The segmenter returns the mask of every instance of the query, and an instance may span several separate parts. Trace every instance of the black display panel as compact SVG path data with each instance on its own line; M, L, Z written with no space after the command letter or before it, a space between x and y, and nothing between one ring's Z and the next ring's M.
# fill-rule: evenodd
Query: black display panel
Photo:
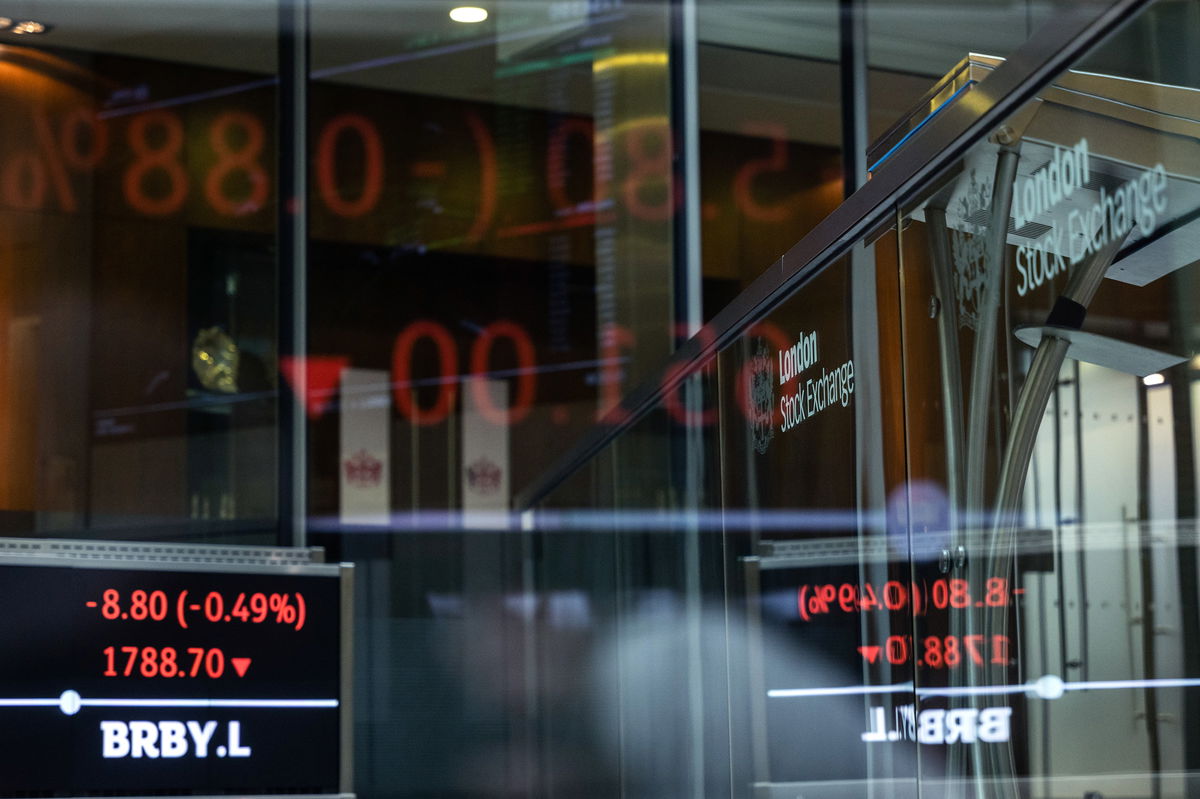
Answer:
M0 659L0 749L4 760L0 796L86 796L326 794L340 792L342 732L342 579L336 566L289 567L267 574L0 564L0 640L5 642Z

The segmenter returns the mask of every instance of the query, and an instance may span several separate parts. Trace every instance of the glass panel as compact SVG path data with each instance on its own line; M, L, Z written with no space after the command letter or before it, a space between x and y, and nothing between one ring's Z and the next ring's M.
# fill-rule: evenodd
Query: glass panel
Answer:
M684 591L675 574L680 534L630 531L610 519L569 514L561 530L512 515L513 506L632 388L659 366L687 330L676 327L676 216L682 200L675 174L668 3L502 1L485 3L486 19L473 23L452 20L450 3L316 1L312 8L312 80L309 86L310 208L308 364L328 376L323 403L310 412L311 539L358 566L356 791L368 796L608 795L622 778L615 764L627 760L630 785L649 779L607 733L611 707L601 701L618 613L649 590ZM648 493L620 499L621 510L670 508L674 464L670 436L661 431L624 440L607 463ZM565 510L610 509L618 497L584 495ZM692 772L661 774L673 795Z
M275 189L275 10L249 6L233 18L201 9L147 4L114 9L83 2L42 2L0 32L0 370L0 533L83 537L176 539L225 537L245 543L274 542L277 378Z
M897 796L915 796L917 771L912 685L910 572L899 379L899 290L895 233L887 233L873 246L861 247L809 280L794 296L665 397L663 403L556 489L527 522L536 530L537 572L550 598L564 593L586 597L592 620L586 635L588 674L601 680L599 693L574 697L551 695L539 709L540 722L599 737L611 781L629 795L692 795L701 780L717 795L854 797L872 783ZM545 685L557 684L554 673L572 674L573 657L543 660ZM582 693L594 690L592 682L575 680ZM560 710L573 720L553 722ZM595 717L592 702L607 710Z
M948 541L949 558L918 557L915 570L929 612L917 616L917 687L923 780L935 795L961 796L968 780L1003 796L1183 796L1200 765L1196 732L1199 695L1195 445L1197 218L1200 214L1200 85L1184 60L1148 68L1167 82L1151 83L1121 71L1130 32L1146 29L1143 19L1087 56L1088 71L1067 71L971 150L960 165L904 211L903 263L905 384L915 540ZM950 514L915 511L923 504Z
M536 602L541 615L525 624L538 662L536 682L526 688L528 722L556 732L543 742L546 779L576 795L607 795L674 796L727 792L729 784L728 634L724 607L717 408L714 387L715 370L703 369L668 392L666 399L563 484L529 517L536 557L530 601Z
M705 318L710 318L835 208L843 199L838 10L837 2L798 3L757 0L753 2L701 2L697 4L698 69L703 270L706 277Z
M906 515L902 406L899 402L898 295L895 233L890 231L872 246L860 247L819 273L721 355L722 456L731 670L734 705L745 708L735 732L735 794L753 784L757 796L860 796L871 786L895 796L915 796L917 761L911 655L912 589Z
M512 496L529 486L603 412L664 359L676 342L673 228L678 195L672 179L667 9L663 4L500 2L481 23L457 23L437 4L374 3L348 18L341 2L316 2L312 10L313 78L309 103L312 155L309 358L331 370L331 393L348 367L351 393L379 394L391 410L365 425L382 425L368 436L391 447L346 445L355 427L333 404L313 413L313 513L328 518L385 518L388 510L508 510ZM385 462L392 491L354 508L342 465L361 448L369 463ZM482 499L467 470L485 454L500 471L502 486Z

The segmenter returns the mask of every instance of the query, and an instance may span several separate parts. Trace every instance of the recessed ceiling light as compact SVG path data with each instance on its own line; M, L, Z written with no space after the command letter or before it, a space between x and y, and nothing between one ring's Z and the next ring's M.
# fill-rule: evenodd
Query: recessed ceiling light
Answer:
M450 18L456 22L467 23L476 23L481 22L487 19L488 13L484 8L467 6L453 8L449 13Z
M40 22L28 20L18 22L12 26L11 32L15 34L40 34L46 32L47 26Z
M1143 381L1144 385L1149 387L1152 386L1161 385L1166 382L1164 375L1160 373L1155 373L1143 377Z
M0 16L0 31L8 29L12 24L12 19L7 17Z

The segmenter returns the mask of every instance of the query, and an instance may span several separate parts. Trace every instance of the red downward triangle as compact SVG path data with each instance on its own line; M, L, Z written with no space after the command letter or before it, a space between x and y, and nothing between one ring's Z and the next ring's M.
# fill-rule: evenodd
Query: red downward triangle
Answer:
M881 646L875 645L877 646L861 646L857 647L857 651L871 664L874 664L878 658L881 651Z
M245 657L239 658L235 657L230 659L233 666L239 677L244 677L245 674L251 662L251 658Z
M293 391L299 396L309 418L314 420L322 416L335 396L342 372L349 366L350 361L348 356L318 356L296 357L286 356L280 359L280 369ZM304 386L297 386L302 374L304 378Z

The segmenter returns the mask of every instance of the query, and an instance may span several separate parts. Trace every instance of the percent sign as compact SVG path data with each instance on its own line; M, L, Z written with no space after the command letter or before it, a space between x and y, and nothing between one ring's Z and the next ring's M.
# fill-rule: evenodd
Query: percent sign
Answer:
M830 603L836 599L837 593L833 585L823 585L817 587L813 595L809 601L811 613L827 613L830 608Z
M297 608L290 602L289 597L285 594L270 594L269 601L270 610L274 611L277 623L294 624L297 620Z
M67 168L80 172L93 171L106 154L108 141L106 125L86 108L77 108L63 117L56 137L49 115L44 108L35 108L32 114L35 147L17 152L9 161L0 175L5 200L11 206L25 210L44 208L48 182L52 187L59 206L63 211L72 212L77 209L77 201Z

